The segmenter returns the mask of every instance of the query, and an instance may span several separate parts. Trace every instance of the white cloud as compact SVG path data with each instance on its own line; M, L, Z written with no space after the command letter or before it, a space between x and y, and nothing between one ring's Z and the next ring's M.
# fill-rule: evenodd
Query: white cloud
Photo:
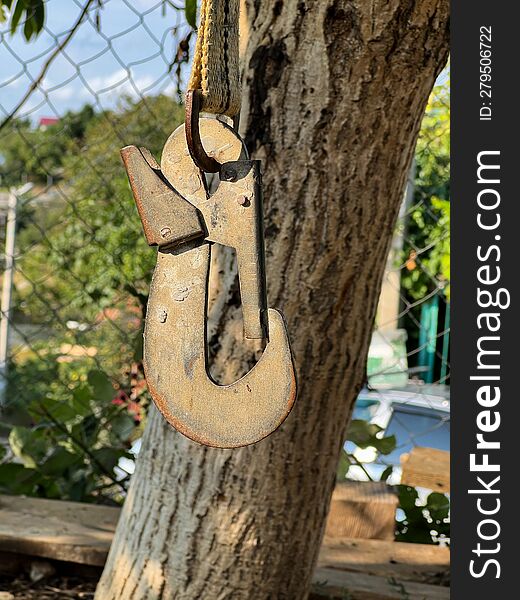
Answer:
M53 100L58 100L65 101L70 99L77 95L77 87L70 84L64 87L58 88L49 93L50 98Z
M133 97L137 97L141 91L153 84L154 79L151 75L147 75L139 77L132 77L125 69L119 69L113 73L105 76L99 76L88 79L86 78L88 85L93 92L97 94L115 94L120 95L125 94ZM84 86L80 94L84 97L92 97L91 91Z

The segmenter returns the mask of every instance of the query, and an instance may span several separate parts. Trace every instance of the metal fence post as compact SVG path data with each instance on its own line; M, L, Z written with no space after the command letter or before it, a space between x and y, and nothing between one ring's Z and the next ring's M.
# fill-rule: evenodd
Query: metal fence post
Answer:
M13 277L14 257L16 230L17 208L18 197L15 191L11 189L9 195L6 225L5 244L5 264L2 282L0 330L0 406L5 406L5 396L7 384L9 324L10 318Z
M9 193L6 225L5 242L5 261L4 272L2 282L2 289L0 309L0 408L5 406L5 399L7 383L8 367L9 333L9 328L11 316L11 306L14 266L17 213L18 198L29 191L33 187L33 183L28 183L17 189L11 188Z

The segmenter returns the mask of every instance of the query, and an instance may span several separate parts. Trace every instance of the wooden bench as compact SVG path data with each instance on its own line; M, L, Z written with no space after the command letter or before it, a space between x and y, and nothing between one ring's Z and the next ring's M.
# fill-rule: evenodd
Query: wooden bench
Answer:
M389 541L336 538L326 537L320 552L318 564L313 577L312 599L346 598L356 600L449 600L449 587L434 584L445 583L449 567L449 549L432 546L398 543ZM0 496L0 563L20 566L20 561L8 560L21 555L44 558L53 561L67 561L60 564L90 565L100 571L104 564L121 509L53 500Z

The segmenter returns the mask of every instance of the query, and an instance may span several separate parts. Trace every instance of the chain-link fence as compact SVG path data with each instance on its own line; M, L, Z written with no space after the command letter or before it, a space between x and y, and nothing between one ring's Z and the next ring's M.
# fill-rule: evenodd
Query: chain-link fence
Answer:
M424 485L425 489L402 485L397 488L402 510L398 511L397 538L408 541L425 542L445 540L449 537L449 480L448 455L450 448L450 365L449 346L450 324L450 208L449 196L450 166L449 134L450 122L449 68L440 77L432 92L422 126L386 269L368 361L367 385L358 398L349 435L339 467L339 477L357 480L385 481L390 484L401 484L404 464L416 450L423 450L416 460L423 461L419 475L406 477L411 485ZM434 462L432 473L425 472Z
M117 150L128 143L142 144L158 155L166 137L182 119L178 89L189 54L192 28L186 23L184 5L162 0L83 2L46 1L47 22L37 40L27 43L21 33L10 35L7 22L0 33L0 191L2 244L5 248L2 313L3 347L0 351L3 458L0 487L12 492L83 500L118 499L128 480L124 466L133 442L138 438L147 400L140 361L141 322L154 258L144 243Z
M0 352L3 462L0 466L0 488L9 492L92 501L118 501L122 496L132 468L132 450L140 436L147 400L140 359L141 324L154 256L146 246L118 154L119 147L133 143L146 146L157 156L167 136L183 118L179 92L192 45L192 29L186 22L183 4L161 0L87 2L46 0L47 21L39 38L27 44L20 32L12 36L4 23L0 32L0 208L2 219L0 244L6 249L2 266L2 318ZM367 389L360 395L354 417L372 426L352 434L358 445L349 447L349 477L398 480L401 454L416 445L449 450L449 80L445 72L434 89L424 122L387 269L368 364ZM368 437L374 445L361 442L361 434Z

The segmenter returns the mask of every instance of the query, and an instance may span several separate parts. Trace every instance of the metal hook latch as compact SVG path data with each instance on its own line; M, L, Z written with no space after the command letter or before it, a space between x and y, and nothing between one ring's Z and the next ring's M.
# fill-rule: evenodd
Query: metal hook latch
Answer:
M219 186L213 194L207 194L203 173L190 157L183 125L170 136L164 148L160 168L147 150L129 146L121 151L148 243L159 247L158 258L150 290L144 337L144 366L149 389L156 404L170 424L191 439L210 446L231 448L255 443L273 432L287 417L296 399L296 381L286 325L280 312L267 308L265 277L260 170L259 162L249 160L242 142L234 130L216 119L200 119L201 143L219 166ZM258 363L242 378L230 385L216 385L207 372L206 331L207 291L211 247L215 242L235 248L237 255L245 337L253 339L267 339L266 347Z

